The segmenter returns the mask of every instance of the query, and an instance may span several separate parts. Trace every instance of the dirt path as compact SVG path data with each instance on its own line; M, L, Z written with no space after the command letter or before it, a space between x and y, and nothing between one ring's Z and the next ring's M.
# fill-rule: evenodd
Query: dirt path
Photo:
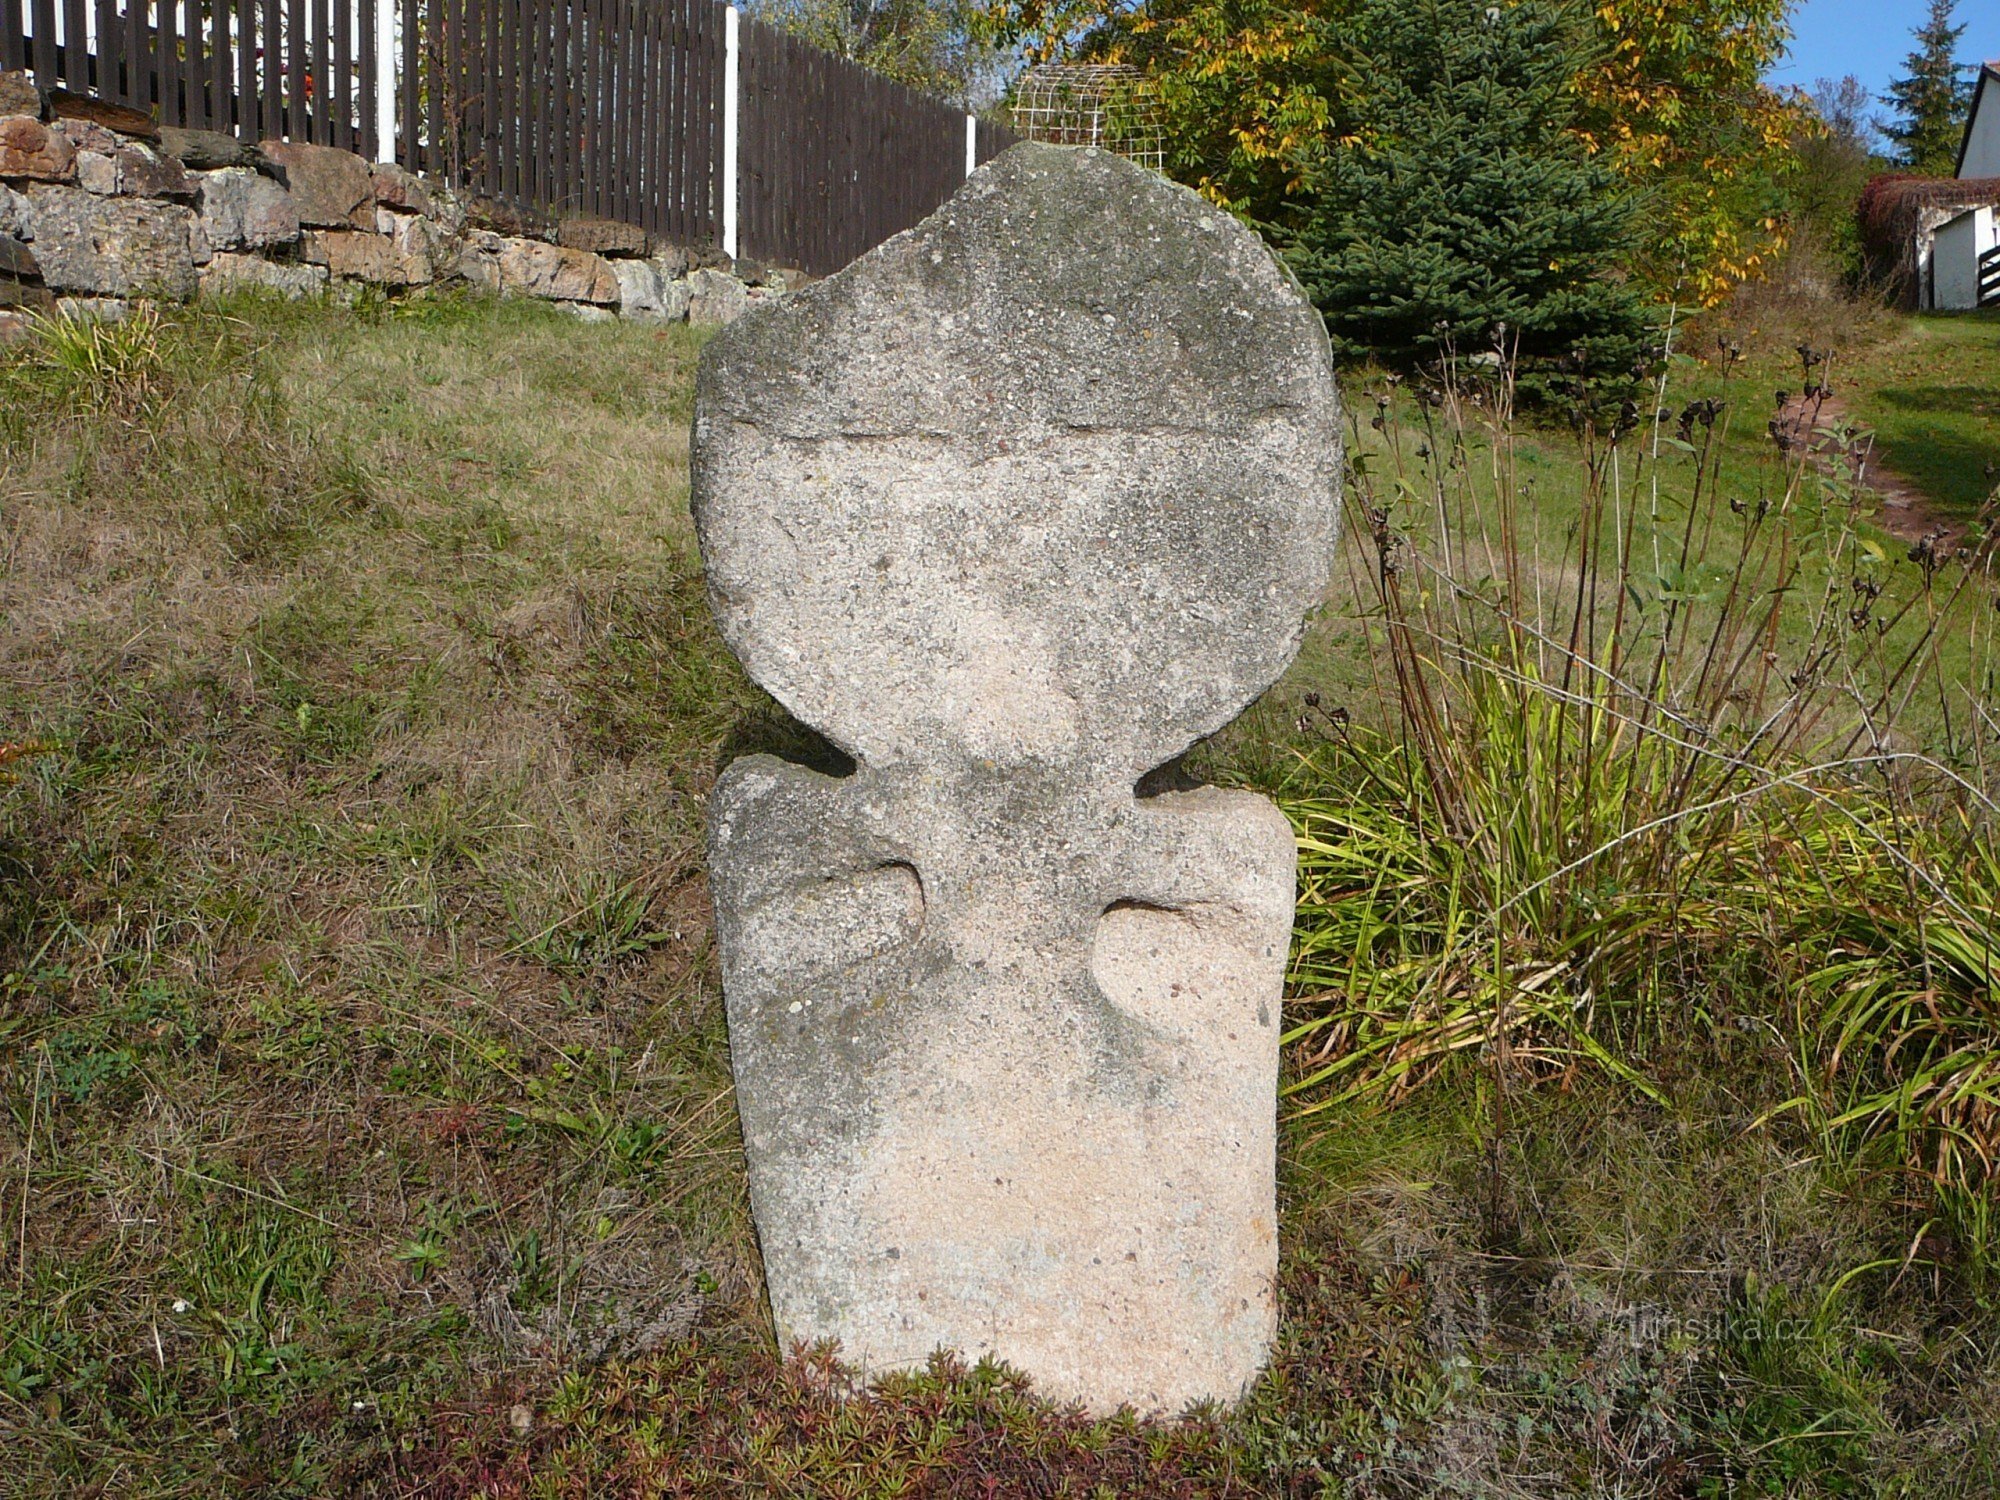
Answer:
M1876 523L1896 538L1914 544L1928 539L1942 551L1955 547L1965 532L1965 523L1946 517L1934 501L1912 482L1885 464L1874 452L1873 435L1859 429L1839 395L1829 395L1813 400L1794 393L1781 410L1775 424L1791 444L1805 444L1819 468L1829 469L1844 440L1847 460L1862 486L1880 499L1882 509Z

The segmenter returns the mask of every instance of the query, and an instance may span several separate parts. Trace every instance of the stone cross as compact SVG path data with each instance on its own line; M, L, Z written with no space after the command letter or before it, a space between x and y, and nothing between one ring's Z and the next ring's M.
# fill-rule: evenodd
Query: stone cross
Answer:
M709 856L730 1035L755 1215L780 1339L833 1340L865 1372L920 1366L939 1346L1008 1360L1054 1397L1156 1412L1240 1394L1262 1365L1274 1330L1274 1127L1280 992L1294 901L1295 849L1285 818L1257 795L1206 789L1141 794L1142 779L1230 720L1285 670L1331 569L1341 455L1335 382L1322 322L1260 239L1196 195L1111 154L1022 144L980 170L937 214L784 304L755 310L714 339L700 362L694 425L694 508L712 605L727 641L756 681L854 760L838 778L760 754L731 764L711 797Z

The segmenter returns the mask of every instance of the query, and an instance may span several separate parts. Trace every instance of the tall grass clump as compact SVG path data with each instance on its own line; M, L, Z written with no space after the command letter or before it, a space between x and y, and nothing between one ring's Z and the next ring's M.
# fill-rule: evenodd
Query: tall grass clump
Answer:
M1424 379L1380 378L1351 421L1350 552L1374 680L1342 702L1305 693L1296 760L1280 786L1303 855L1287 1089L1298 1111L1369 1095L1393 1098L1470 1066L1503 1113L1510 1090L1597 1069L1665 1103L1681 1075L1725 1055L1719 1040L1760 1039L1772 1077L1730 1080L1857 1160L1877 1156L1926 1180L1963 1230L1990 1222L2000 1138L2000 1022L1993 987L2000 872L1992 844L1992 561L1980 533L1897 543L1874 529L1861 442L1825 419L1832 356L1801 347L1801 393L1763 386L1725 335L1708 365L1669 353L1646 399L1575 413L1573 443L1518 421L1505 350L1464 360L1448 352Z

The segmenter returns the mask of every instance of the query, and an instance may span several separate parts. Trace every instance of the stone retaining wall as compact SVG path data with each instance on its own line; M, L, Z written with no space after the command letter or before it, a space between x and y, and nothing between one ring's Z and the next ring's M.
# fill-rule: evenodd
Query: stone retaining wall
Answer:
M711 248L664 243L636 226L592 218L555 219L468 194L335 148L274 140L247 147L228 135L158 126L144 114L78 94L38 90L26 72L0 72L0 337L22 328L26 312L66 310L116 317L133 295L184 301L202 291L260 287L292 298L348 284L401 291L457 281L499 292L548 299L586 318L624 317L719 324L804 278L729 260Z

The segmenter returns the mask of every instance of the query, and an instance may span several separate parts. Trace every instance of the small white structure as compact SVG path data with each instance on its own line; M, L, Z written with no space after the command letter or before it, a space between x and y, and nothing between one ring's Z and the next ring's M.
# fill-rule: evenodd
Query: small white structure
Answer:
M2000 210L1990 203L1966 208L1937 226L1932 239L1923 305L1936 310L1970 310L2000 304ZM2000 61L1981 66L1954 176L1962 182L2000 178Z
M1968 209L1942 224L1935 232L1932 248L1929 306L1937 310L1971 310L2000 303L2000 214L1990 205Z

